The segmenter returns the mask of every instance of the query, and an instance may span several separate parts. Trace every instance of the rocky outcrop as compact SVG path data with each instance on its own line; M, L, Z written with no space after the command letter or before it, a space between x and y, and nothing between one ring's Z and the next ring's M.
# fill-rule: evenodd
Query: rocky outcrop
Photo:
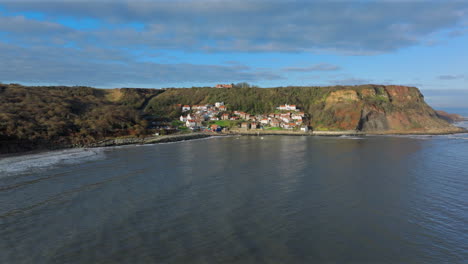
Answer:
M451 114L444 111L438 110L436 112L439 118L446 120L448 122L452 123L459 122L467 120L466 118L458 114Z

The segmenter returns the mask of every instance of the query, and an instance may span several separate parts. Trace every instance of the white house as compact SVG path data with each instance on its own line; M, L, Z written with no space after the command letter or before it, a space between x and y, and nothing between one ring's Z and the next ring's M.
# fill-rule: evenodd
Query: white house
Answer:
M276 108L279 110L291 110L296 111L298 110L296 106L297 105L292 105L284 104L286 105L281 105L278 107Z
M308 130L309 130L307 126L304 126L299 129L303 132L308 132Z
M179 119L181 122L186 122L187 121L187 117L185 117L181 115Z
M260 123L263 124L268 124L269 122L269 120L267 119L261 119Z
M224 102L215 102L215 107L218 108L221 106L224 106Z
M188 105L184 105L183 107L182 105L182 111L186 112L184 111L190 111L191 109L192 108Z
M193 128L197 126L196 122L197 121L193 120L188 119L186 122L186 126L190 128Z

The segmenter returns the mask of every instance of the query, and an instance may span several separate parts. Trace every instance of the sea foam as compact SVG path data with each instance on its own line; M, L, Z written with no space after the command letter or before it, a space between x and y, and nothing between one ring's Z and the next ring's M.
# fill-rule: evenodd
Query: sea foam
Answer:
M71 164L75 164L89 161L104 158L105 154L102 148L97 148L95 149L72 149L24 155L4 158L0 160L0 177L21 174L46 169L57 166Z

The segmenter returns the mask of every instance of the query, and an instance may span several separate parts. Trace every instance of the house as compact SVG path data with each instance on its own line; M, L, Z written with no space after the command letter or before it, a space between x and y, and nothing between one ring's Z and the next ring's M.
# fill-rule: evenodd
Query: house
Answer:
M218 108L221 106L224 106L224 102L215 102L215 107Z
M251 129L257 129L258 128L258 124L254 122L254 123L249 124L251 125Z
M214 124L210 126L210 130L214 132L219 132L223 129L218 125Z
M249 115L248 119L254 121L256 121L256 117L253 115Z
M239 120L239 117L235 116L232 117L228 120L236 121L234 120Z
M195 120L189 119L186 121L186 126L189 128L195 128L197 126L197 122Z
M309 130L307 126L304 126L299 129L303 132L308 132L308 130Z
M221 120L219 118L214 116L215 117L210 117L210 119L208 120L212 121L216 121Z
M291 117L293 118L291 119L298 120L302 120L302 116L297 114L293 114Z
M265 125L269 123L269 120L267 119L261 119L260 122L261 124L265 124Z
M187 117L185 117L181 115L179 119L181 122L186 122L187 121Z
M286 105L281 105L275 109L282 110L291 110L296 111L298 110L296 106L297 105L292 105L284 104Z
M190 111L191 109L192 108L188 105L183 105L182 107L182 111L186 112L184 111Z
M240 118L244 119L248 119L250 115L249 114L244 112L240 112Z
M227 107L223 105L222 105L217 108L221 111L226 111L227 109Z
M297 125L294 123L283 123L282 126L284 129L292 129Z
M231 84L218 84L217 83L216 88L231 88L234 86Z
M193 104L192 109L197 110L207 110L208 106L209 105L194 105Z
M244 129L249 129L250 127L250 123L246 122L244 122L241 124L241 128Z
M225 113L227 114L223 114L221 117L222 120L229 120L229 114Z
M271 120L270 124L272 128L273 127L279 127L280 126L280 122L277 120Z

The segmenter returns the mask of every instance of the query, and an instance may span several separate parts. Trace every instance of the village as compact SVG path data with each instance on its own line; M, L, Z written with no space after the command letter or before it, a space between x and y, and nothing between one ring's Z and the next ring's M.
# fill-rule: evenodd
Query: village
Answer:
M305 114L295 105L291 105L287 104L278 106L275 112L267 114L259 114L255 115L241 111L228 109L224 102L215 102L214 104L194 105L181 105L182 115L178 118L182 126L193 131L201 131L224 132L231 130L290 130L306 132L309 130Z

